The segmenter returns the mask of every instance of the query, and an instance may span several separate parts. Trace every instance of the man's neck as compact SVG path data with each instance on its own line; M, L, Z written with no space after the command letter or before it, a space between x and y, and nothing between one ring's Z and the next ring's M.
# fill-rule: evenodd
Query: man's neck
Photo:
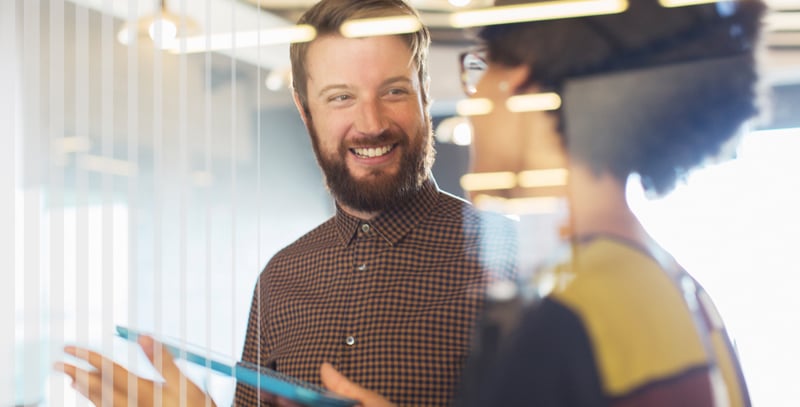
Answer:
M384 210L389 209L388 207L375 211L369 211L359 210L349 206L341 202L337 201L337 205L341 210L349 215L365 221L371 220L381 214ZM417 195L421 193L426 187L426 183L432 182L435 186L435 181L429 173L426 178L409 196L405 196L402 200L402 202L406 202L409 200L417 199ZM393 203L396 204L400 203L400 200Z
M350 215L359 219L367 221L371 220L379 215L382 211L376 211L370 212L358 210L352 208L339 202L340 209L349 215Z

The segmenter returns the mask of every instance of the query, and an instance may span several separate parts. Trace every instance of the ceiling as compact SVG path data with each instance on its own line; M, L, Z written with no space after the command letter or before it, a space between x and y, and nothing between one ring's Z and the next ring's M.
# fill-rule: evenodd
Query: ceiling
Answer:
M302 12L319 0L166 0L166 6L171 12L188 16L197 22L203 32L212 34L236 31L256 30L292 24ZM432 95L440 107L461 98L460 84L455 74L457 54L469 44L461 30L443 27L428 23L438 16L466 8L479 8L489 6L493 0L471 0L470 4L459 9L452 5L447 0L407 0L421 12L423 20L431 27L433 42L431 52ZM766 32L767 43L773 43L764 59L770 81L782 83L800 83L800 0L766 0L773 12L790 16L789 20L793 26L790 30L779 32ZM115 16L121 20L134 21L140 17L154 12L159 7L159 1L97 0L70 0L71 2ZM269 70L279 70L288 68L288 44L245 48L218 52Z

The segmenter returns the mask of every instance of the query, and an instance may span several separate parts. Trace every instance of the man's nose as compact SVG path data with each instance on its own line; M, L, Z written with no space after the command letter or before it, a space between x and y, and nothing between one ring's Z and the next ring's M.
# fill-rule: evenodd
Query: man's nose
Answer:
M356 124L356 130L361 133L367 135L379 135L388 129L388 126L383 109L379 101L373 100L365 100L361 105Z

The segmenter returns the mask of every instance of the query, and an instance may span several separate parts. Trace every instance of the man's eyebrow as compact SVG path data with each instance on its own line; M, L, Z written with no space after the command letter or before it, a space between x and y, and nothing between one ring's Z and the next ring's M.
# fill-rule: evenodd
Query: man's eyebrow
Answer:
M405 76L395 76L397 77L392 77L385 80L380 84L381 87L400 82L410 85L414 84L413 83L412 79ZM349 89L350 86L343 84L334 84L323 87L318 93L318 96L321 96L326 93L333 90L342 90Z
M385 80L381 83L381 86L384 86L398 82L404 82L410 85L413 83L411 79L405 76L398 76L390 78L389 78Z
M318 92L318 96L321 96L327 92L334 90L346 89L350 88L346 85L342 84L332 84L334 85L329 85L324 87Z

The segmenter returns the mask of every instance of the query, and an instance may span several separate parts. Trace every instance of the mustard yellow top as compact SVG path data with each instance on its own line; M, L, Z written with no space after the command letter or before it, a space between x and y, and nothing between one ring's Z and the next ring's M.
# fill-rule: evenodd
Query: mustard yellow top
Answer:
M687 281L695 282L680 270L668 271L645 252L620 241L604 238L597 238L579 247L570 262L555 268L553 277L556 283L549 296L573 311L582 320L591 340L603 391L610 397L624 396L650 383L678 376L688 370L710 366L712 374L719 371L724 380L723 395L727 393L731 406L743 406L745 402L735 361L721 321L710 300L699 287L685 287ZM710 332L701 336L698 326L706 326ZM690 304L697 304L699 312L692 313Z

